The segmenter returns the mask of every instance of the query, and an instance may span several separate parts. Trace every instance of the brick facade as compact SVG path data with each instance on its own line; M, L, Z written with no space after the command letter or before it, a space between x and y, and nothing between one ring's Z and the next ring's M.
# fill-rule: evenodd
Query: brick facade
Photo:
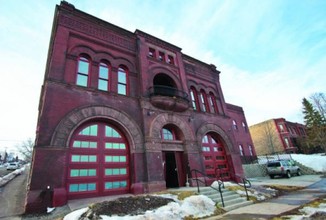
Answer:
M45 75L41 93L36 142L33 155L26 206L26 212L42 212L49 205L46 201L50 199L50 205L57 206L64 205L72 196L68 184L73 177L69 176L72 162L71 155L75 132L87 123L104 123L113 127L121 133L128 149L127 161L128 179L126 189L128 193L147 193L166 189L171 178L177 178L177 187L185 186L186 177L192 178L191 170L196 169L205 173L208 161L204 161L202 145L203 138L207 135L216 141L223 154L226 179L238 181L243 174L239 144L241 144L245 155L255 154L252 141L247 126L243 108L225 102L219 79L220 73L214 65L205 63L182 53L180 48L139 30L133 33L78 10L64 0L56 8ZM110 73L108 91L98 90L99 78L99 66L103 60L109 61ZM78 62L81 56L87 57L89 64L89 71L86 86L77 85ZM122 65L127 71L126 95L119 94L119 70ZM162 128L170 129L175 137L172 141L162 140ZM166 170L171 157L177 172L176 176L171 176ZM191 87L196 93L196 110L192 104ZM107 192L91 195L111 195ZM100 170L103 165L97 164L96 170ZM81 193L76 195L82 197L90 196ZM153 49L156 54L148 53ZM235 123L239 124L237 128L233 127ZM248 146L253 146L250 153ZM205 104L200 102L205 99ZM224 168L219 168L221 173Z

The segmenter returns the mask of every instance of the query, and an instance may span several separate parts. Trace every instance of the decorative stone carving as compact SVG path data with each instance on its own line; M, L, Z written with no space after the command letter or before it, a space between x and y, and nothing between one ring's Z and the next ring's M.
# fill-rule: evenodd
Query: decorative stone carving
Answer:
M98 27L85 22L80 21L66 16L61 16L59 19L59 24L67 27L74 30L87 34L88 36L92 36L119 46L134 52L136 51L136 46L135 42L129 39L127 39L112 33L105 28L103 27Z

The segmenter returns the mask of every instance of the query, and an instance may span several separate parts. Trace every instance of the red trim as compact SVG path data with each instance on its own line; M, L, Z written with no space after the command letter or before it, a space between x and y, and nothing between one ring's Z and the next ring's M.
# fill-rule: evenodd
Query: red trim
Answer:
M218 177L219 179L219 174L224 174L223 180L230 180L231 176L230 168L228 163L226 154L225 149L222 143L218 140L214 139L211 135L207 134L206 136L207 136L208 143L206 143L202 142L202 147L209 147L210 151L203 151L202 153L204 157L204 163L207 176L208 175L216 177L215 176L215 169L222 166L223 168L216 170L219 171L217 179ZM205 160L205 156L208 159L210 160ZM216 143L213 142L215 141Z
M68 194L68 199L72 199L117 194L126 193L130 192L130 175L129 160L130 160L128 143L122 133L118 129L113 126L103 122L92 122L90 123L86 123L79 127L74 133L71 140L69 151L67 173L67 182L66 187ZM96 183L96 190L83 192L69 192L69 184L82 184L84 183ZM96 176L86 176L70 177L70 169L96 169ZM97 155L97 162L72 162L72 155ZM80 141L93 141L97 143L97 148L76 148L72 146L75 140ZM97 125L97 136L79 135L80 131L87 127L93 125ZM112 168L126 168L126 174L122 175L105 175L105 169L109 169ZM105 189L105 182L115 182L118 181L126 181L126 187L109 189ZM126 156L126 162L105 162L105 156ZM105 128L107 125L117 131L121 137L105 137ZM120 143L125 145L125 149L108 149L104 147L106 142L115 143Z

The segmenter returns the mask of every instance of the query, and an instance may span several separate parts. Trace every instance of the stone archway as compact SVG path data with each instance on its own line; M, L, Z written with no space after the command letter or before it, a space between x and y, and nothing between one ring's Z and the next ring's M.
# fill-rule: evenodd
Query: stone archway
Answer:
M198 130L196 134L196 139L198 143L202 143L202 139L207 133L212 132L217 133L223 140L224 141L227 148L225 149L229 152L227 153L234 153L235 149L234 148L231 140L227 134L223 129L218 126L214 124L203 124Z
M86 121L93 119L99 118L106 119L116 122L126 134L126 138L127 138L130 144L130 152L144 152L143 145L144 141L142 132L135 121L125 113L106 106L87 106L85 107L78 108L67 114L61 121L56 128L53 134L51 141L51 146L55 147L68 148L70 138L74 130L81 124Z

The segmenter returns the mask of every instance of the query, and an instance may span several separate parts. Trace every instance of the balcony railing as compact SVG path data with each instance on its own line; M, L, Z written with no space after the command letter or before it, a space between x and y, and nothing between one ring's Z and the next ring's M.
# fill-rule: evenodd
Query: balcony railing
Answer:
M180 112L184 111L189 108L189 103L188 94L175 88L167 86L157 85L156 86L150 87L148 91L151 103L155 106L162 109L167 110Z
M157 95L172 97L183 99L189 103L188 94L182 91L178 90L175 88L167 86L157 85L156 86L150 87L149 90L149 96L159 96Z

